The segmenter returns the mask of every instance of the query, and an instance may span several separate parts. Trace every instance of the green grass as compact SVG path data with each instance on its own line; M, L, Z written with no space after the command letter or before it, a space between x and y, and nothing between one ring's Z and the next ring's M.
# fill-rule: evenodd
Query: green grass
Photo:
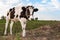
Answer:
M54 24L59 23L59 21L50 21L38 20L33 20L35 21L31 20L33 21L27 21L27 25L26 30L29 30L37 28L44 25L56 25ZM18 33L22 31L20 22L16 22L18 23L14 23L13 28L13 34L14 34ZM5 20L0 20L0 35L3 35L4 30L5 26ZM9 31L9 25L8 27L8 33Z

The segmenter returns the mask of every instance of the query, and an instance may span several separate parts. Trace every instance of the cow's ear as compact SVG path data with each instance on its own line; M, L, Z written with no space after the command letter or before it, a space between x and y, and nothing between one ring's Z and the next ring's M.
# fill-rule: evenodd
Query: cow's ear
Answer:
M34 12L37 12L39 10L36 8L35 7Z
M26 10L26 8L24 7L22 7L22 10Z

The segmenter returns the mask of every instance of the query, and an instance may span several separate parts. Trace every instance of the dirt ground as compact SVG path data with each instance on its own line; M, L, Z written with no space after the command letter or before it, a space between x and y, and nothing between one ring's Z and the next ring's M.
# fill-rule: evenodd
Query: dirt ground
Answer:
M5 36L0 37L0 40L3 40L1 39L6 40L60 40L60 25L51 26L49 25L45 25L43 26L42 26L38 28L30 30L27 30L26 35L27 33L26 37L23 38L21 35L21 33L16 34L20 36L18 36L14 35L10 36L11 35Z

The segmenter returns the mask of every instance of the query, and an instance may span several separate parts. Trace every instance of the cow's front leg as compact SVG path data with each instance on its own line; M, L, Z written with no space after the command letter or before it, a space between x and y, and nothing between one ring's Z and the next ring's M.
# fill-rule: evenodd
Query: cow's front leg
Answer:
M26 33L25 27L26 29L26 23L23 23L22 26L22 36L25 37Z
M6 20L5 29L4 34L5 36L7 32L7 28L8 26L9 20Z
M14 21L11 21L10 26L10 33L12 36L12 26L13 28Z
M22 36L25 37L26 35L26 29L25 31L26 25L26 19L25 18L21 18L21 22L20 20L22 28Z

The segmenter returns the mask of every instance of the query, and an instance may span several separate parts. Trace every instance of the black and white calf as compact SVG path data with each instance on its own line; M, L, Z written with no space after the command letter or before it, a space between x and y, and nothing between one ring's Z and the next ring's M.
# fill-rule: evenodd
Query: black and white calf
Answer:
M6 17L6 21L4 34L5 36L7 32L7 29L9 21L11 21L10 26L10 33L12 36L12 27L14 23L14 22L19 21L21 22L22 29L23 33L22 31L22 35L24 38L26 34L25 27L26 29L26 24L27 20L31 20L33 16L33 13L38 11L38 9L33 7L34 6L29 6L25 7L16 7L9 9L9 10Z

